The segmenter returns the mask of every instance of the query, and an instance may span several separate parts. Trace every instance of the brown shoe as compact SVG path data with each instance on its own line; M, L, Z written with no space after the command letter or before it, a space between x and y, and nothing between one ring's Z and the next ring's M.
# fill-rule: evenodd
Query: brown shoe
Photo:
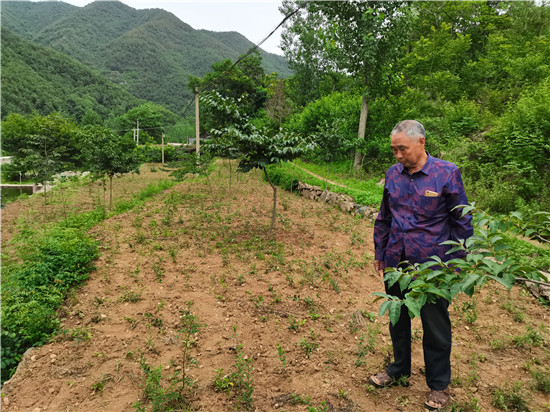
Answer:
M384 371L383 371L374 375L369 378L369 383L377 388L382 388L394 386L401 386L408 387L409 385L408 379L406 377L402 377L398 379L394 378L390 376Z
M450 395L447 389L442 391L432 390L428 393L427 399L425 403L425 407L431 411L441 410L442 409L449 405L450 401Z

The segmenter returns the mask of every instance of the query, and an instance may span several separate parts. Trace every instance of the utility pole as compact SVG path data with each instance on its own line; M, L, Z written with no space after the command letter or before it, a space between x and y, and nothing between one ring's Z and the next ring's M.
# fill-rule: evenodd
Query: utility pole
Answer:
M136 141L136 145L139 145L139 119L136 120L137 124L137 128Z
M164 164L164 141L165 135L164 130L162 130L162 164Z
M196 152L197 156L200 156L200 138L199 125L200 127L199 118L199 92L198 87L195 87L195 102L196 122Z

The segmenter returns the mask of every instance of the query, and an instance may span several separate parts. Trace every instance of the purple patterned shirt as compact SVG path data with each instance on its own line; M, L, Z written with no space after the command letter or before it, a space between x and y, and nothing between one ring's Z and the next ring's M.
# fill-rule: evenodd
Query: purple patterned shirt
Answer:
M428 154L428 160L421 170L411 175L401 164L396 164L389 168L386 174L383 197L379 213L374 226L375 260L382 261L385 267L396 267L400 263L403 249L410 263L422 263L428 260L430 256L438 255L444 262L458 256L457 254L445 255L451 247L439 244L448 240L465 239L473 235L470 215L461 216L462 209L451 211L455 206L468 203L460 173L457 167L452 163L435 158Z

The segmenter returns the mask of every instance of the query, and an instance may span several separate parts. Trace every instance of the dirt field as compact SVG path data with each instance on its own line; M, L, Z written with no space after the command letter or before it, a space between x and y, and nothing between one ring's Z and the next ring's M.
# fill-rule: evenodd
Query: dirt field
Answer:
M343 213L331 207L279 190L278 217L274 234L269 233L272 190L257 171L233 179L231 188L223 162L208 180L188 180L156 196L144 206L112 218L91 230L91 235L101 242L101 255L88 282L69 296L60 311L64 331L45 346L29 351L14 377L3 388L2 411L102 411L169 410L169 400L182 394L190 410L229 411L238 408L265 411L422 411L427 389L423 375L422 334L419 320L413 320L413 373L410 387L376 390L368 384L368 376L382 369L392 356L387 317L377 318L379 303L373 303L372 292L383 290L381 280L373 271L372 223ZM491 404L495 390L524 399L532 412L550 409L550 397L536 388L549 372L548 327L549 311L523 290L515 287L511 293L493 283L470 299L462 295L450 308L453 326L452 383L453 411L496 410ZM40 215L41 200L31 199L10 204L2 213L3 253L10 252L9 239L19 230L16 224ZM150 173L150 166L143 167L142 174L115 182L116 199L134 195L143 181L166 178L165 172ZM75 211L94 207L96 187L72 191L67 204ZM52 216L61 216L63 203L58 201L51 209ZM170 387L172 377L186 380Z

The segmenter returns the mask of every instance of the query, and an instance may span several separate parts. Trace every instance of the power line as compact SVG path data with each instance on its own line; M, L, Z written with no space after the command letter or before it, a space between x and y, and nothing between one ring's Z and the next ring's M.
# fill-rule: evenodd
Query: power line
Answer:
M245 59L251 54L255 52L259 47L261 45L275 33L277 29L283 25L287 20L295 14L301 9L305 7L311 0L305 0L301 5L291 12L287 14L279 24L268 34L252 47L248 51L245 55L241 56L237 61L235 61L231 67L214 80L212 80L200 87L199 93L201 92L231 72L239 63ZM183 112L182 117L184 117L192 103L194 102L194 97L189 103Z

